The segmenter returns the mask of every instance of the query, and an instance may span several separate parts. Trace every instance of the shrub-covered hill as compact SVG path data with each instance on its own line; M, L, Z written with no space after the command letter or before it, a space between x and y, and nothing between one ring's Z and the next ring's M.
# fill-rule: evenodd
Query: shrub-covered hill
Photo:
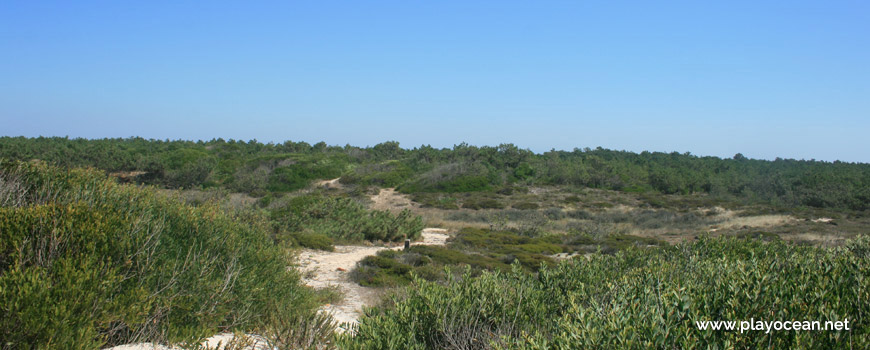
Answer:
M543 266L536 275L525 272L518 265L510 272L487 272L474 279L468 274L450 279L444 284L419 279L384 306L369 310L361 320L354 336L341 339L345 349L753 349L870 349L870 238L863 236L841 248L827 249L789 245L780 241L766 242L751 239L703 238L695 242L650 249L629 249L613 255L594 254L565 261L553 267ZM696 322L705 321L819 321L822 326L828 321L849 321L850 330L770 330L720 331L698 329Z
M787 159L765 160L749 159L739 154L732 158L702 157L689 154L652 152L637 153L604 149L575 149L571 151L551 151L538 154L511 144L478 147L463 143L448 149L439 149L424 145L413 149L400 148L398 142L386 142L367 148L287 141L279 144L217 139L206 141L148 140L141 138L88 140L53 137L49 138L0 137L0 158L23 160L39 159L65 167L93 166L130 181L165 186L171 188L218 187L259 197L272 193L287 193L303 188L316 179L341 178L342 183L396 188L405 193L495 192L509 189L513 186L559 186L670 194L702 194L722 199L787 207L812 207L865 211L870 209L870 164Z
M139 341L175 342L193 341L221 330L250 330L263 326L269 318L297 319L312 310L310 291L300 285L298 273L288 270L287 255L268 237L268 223L252 220L238 220L214 206L193 207L159 194L151 188L118 184L97 170L69 170L34 162L3 162L0 166L0 327L0 348L87 349Z

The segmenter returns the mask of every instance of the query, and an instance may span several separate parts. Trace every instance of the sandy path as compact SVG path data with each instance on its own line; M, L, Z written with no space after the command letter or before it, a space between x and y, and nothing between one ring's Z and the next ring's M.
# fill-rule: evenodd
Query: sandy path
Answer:
M415 203L402 194L397 192L394 188L383 188L375 195L371 197L372 203L371 209L382 210L399 211L403 209L413 209L419 205Z
M327 305L320 310L330 313L338 322L348 324L341 327L342 331L358 320L362 307L372 305L377 301L376 289L361 286L351 281L348 275L358 262L367 256L376 254L379 250L390 249L402 249L402 246L393 248L379 247L347 246L336 246L335 252L329 252L305 249L299 256L300 269L306 277L303 282L308 285L315 288L337 287L344 296L343 300L337 304ZM412 245L444 245L448 236L445 229L427 228L422 231L423 241L413 242Z
M324 288L330 286L337 286L345 296L340 303L322 307L321 310L330 313L341 325L338 331L344 331L350 324L355 324L360 316L361 309L378 301L374 288L363 287L349 280L348 275L349 271L353 269L357 263L367 256L376 254L379 250L390 249L403 249L400 247L336 246L334 252L319 251L306 249L299 255L299 267L305 276L311 276L303 279L303 283L315 288ZM423 241L413 242L412 245L444 245L448 237L446 229L427 228L422 231ZM109 350L177 350L181 348L148 343L120 345ZM203 341L202 345L208 349L212 349L220 342L224 344L234 338L230 332L213 336ZM268 348L264 340L254 336L255 344L247 349L264 350Z
M334 179L324 180L316 182L316 186L321 187L330 188L340 188L341 186L340 181L339 183L340 178L336 178Z

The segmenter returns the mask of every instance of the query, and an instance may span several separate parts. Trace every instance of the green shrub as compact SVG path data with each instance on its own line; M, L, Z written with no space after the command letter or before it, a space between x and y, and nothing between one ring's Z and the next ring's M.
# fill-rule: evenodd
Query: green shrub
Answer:
M405 183L398 187L400 191L406 193L429 192L441 192L450 193L487 191L492 189L497 179L496 174L490 171L485 165L475 162L460 162L458 163L451 163L442 165L419 175L416 179Z
M585 210L579 209L577 210L571 210L566 212L566 215L570 218L581 220L588 220L594 218L593 214Z
M507 267L498 260L486 255L460 251L460 250L437 246L422 246L413 246L410 251L428 257L433 262L442 266L455 265L459 266L464 265L470 266L473 270L477 271L499 269L503 269Z
M293 198L286 206L273 210L271 214L276 227L275 231L298 232L312 232L324 235L339 240L350 242L359 242L364 240L375 241L397 241L418 238L423 228L422 218L413 214L407 209L395 215L387 211L367 210L364 206L353 199L312 194Z
M481 209L504 209L504 204L499 201L495 199L484 199L476 200L470 199L463 202L463 208L474 209L476 210Z
M764 231L745 231L733 235L738 238L751 239L757 239L761 240L766 241L780 240L780 237L776 234Z
M420 203L422 207L427 207L450 210L459 209L458 198L440 193L433 193L419 192L411 195L411 199L415 202Z
M542 269L534 276L514 267L511 272L486 272L476 278L467 273L461 278L450 278L444 283L434 283L419 279L384 306L369 310L361 319L353 334L338 339L344 349L428 349L445 347L519 349L654 349L760 348L853 349L870 347L870 330L866 319L870 313L870 288L866 282L870 275L870 239L860 237L841 248L824 249L789 245L781 241L771 241L702 237L694 242L652 249L628 249L614 255L593 254L585 258L568 260ZM720 320L741 321L770 320L848 321L852 328L848 331L716 331L699 329L695 322Z
M560 208L549 208L545 210L544 211L544 215L548 218L546 219L552 220L554 221L563 219L567 217L566 213Z
M327 236L322 234L306 233L301 233L293 235L293 240L300 246L307 248L320 250L327 251L334 251L334 243L333 239Z
M359 166L355 168L350 172L342 175L340 182L346 184L373 185L381 187L395 187L407 180L413 173L411 169L397 160L391 160L384 162Z
M575 195L570 195L566 197L565 196L564 202L567 203L571 204L572 203L577 203L581 202L582 199L579 196Z
M539 205L537 203L531 202L519 202L521 203L516 203L511 206L513 209L524 210L531 210L538 209Z
M268 181L266 189L273 192L289 192L304 188L310 184L314 179L326 179L339 177L343 171L343 167L340 163L317 159L315 158L311 159L303 157L299 157L295 164L276 168L269 174Z
M212 205L190 206L179 200L160 195L152 189L117 184L100 172L91 170L64 170L37 163L1 163L0 184L8 188L12 183L26 195L0 208L0 315L0 338L6 348L78 348L87 349L138 341L171 342L193 342L224 329L250 330L263 325L274 311L274 302L301 313L311 309L310 293L299 284L298 273L287 270L288 256L271 241L264 220L238 219Z
M414 269L410 266L399 262L394 259L378 256L367 256L357 264L357 266L351 271L350 276L351 280L363 286L378 287L404 285L410 282L410 272Z

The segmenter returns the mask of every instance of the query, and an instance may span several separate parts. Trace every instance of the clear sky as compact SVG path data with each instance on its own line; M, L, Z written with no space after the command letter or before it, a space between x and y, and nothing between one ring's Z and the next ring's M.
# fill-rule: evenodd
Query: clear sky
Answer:
M857 1L563 1L245 1L4 1L0 2L0 135L193 139L226 138L280 142L287 140L366 146L393 139L408 148L426 144L445 148L464 141L478 146L510 142L536 152L599 146L618 150L681 152L729 157L739 152L751 158L789 158L870 162L870 1Z

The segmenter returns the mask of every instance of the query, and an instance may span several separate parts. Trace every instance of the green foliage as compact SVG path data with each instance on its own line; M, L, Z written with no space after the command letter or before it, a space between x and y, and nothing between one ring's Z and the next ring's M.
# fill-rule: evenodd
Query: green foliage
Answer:
M347 184L372 185L383 187L395 187L404 182L413 175L413 170L397 160L392 160L381 163L369 164L359 166L355 168L341 177L341 182Z
M536 203L532 202L519 202L521 203L516 203L512 205L512 208L520 210L532 210L540 208L538 207L540 206Z
M65 170L38 163L4 163L0 164L0 206L0 315L0 338L6 348L76 348L89 349L135 341L190 342L223 329L249 330L264 324L274 308L266 300L272 300L288 309L310 310L309 292L299 284L299 275L286 269L288 256L269 239L265 223L249 218L241 221L214 206L191 207L177 200L160 195L151 189L118 184L94 170Z
M268 177L266 190L273 192L291 192L306 187L312 181L316 179L325 179L336 178L340 176L344 170L344 164L340 158L329 158L314 156L297 156L278 163L278 166L272 169Z
M327 251L334 251L334 243L333 239L328 236L322 234L310 233L300 233L292 235L292 240L298 245L307 248L320 250Z
M410 273L413 268L409 265L401 263L395 260L396 257L368 256L358 263L358 266L351 271L350 278L355 282L361 285L373 287L388 286L393 286L407 284L410 280Z
M364 286L397 286L409 284L413 275L429 280L441 280L445 278L442 268L452 266L469 267L474 274L486 271L500 270L507 271L512 263L516 262L528 271L536 271L543 265L555 263L549 255L563 252L571 247L562 244L562 239L557 236L550 236L533 238L509 232L492 232L485 230L469 228L463 230L446 246L437 246L421 245L413 246L407 251L384 250L373 256L366 257L351 273L352 280Z
M359 242L364 240L375 241L398 241L406 238L415 239L419 236L423 226L422 218L413 215L408 209L394 215L387 211L368 210L361 204L350 198L324 196L320 195L305 195L294 198L285 206L272 211L272 217L278 231L291 233L302 232L309 232L324 235L339 240L350 242Z
M501 273L488 273L473 279L469 271L461 277L454 277L449 272L446 286L418 279L412 288L408 288L405 296L393 298L394 307L369 310L355 329L355 335L339 338L339 345L345 349L426 349L464 348L477 349L489 348L503 336L518 335L522 331L534 328L521 329L514 326L540 322L547 323L544 304L535 304L537 291L532 288L534 282L530 275L519 272L511 275L515 280L506 280Z
M254 349L258 348L275 349L291 349L322 350L333 349L334 338L337 325L333 318L328 314L314 310L298 310L285 303L276 302L264 326L257 331L266 339L266 344L261 343L257 346L240 347L236 349ZM230 349L221 347L225 350Z
M515 169L513 174L517 179L522 180L527 180L533 178L535 172L533 168L527 163L523 162L518 165Z
M742 232L735 235L735 237L740 238L747 238L758 239L768 241L780 240L781 238L777 235L773 233L762 231L745 231L747 232Z
M477 200L473 199L468 199L463 202L463 208L478 210L481 209L502 209L506 206L504 204L496 199L488 198L487 198Z
M530 270L537 270L544 264L552 264L553 260L547 256L563 252L566 247L562 245L562 237L553 235L537 237L531 237L510 232L500 232L469 228L460 231L453 241L452 248L475 251L495 259L500 259L503 263L510 264L516 260L524 267Z
M460 163L452 163L441 165L427 172L420 174L416 179L411 182L407 182L397 188L404 193L424 192L443 192L447 193L466 192L486 191L491 189L496 180L493 173L484 165L476 162L464 162Z
M342 177L342 183L397 187L404 193L438 193L489 192L521 185L548 185L596 188L632 192L649 199L653 207L668 205L670 201L661 194L705 194L717 200L735 201L788 207L829 208L861 212L870 209L870 165L861 163L827 162L808 160L779 159L768 161L736 157L732 159L694 156L690 154L648 152L636 153L603 149L577 149L536 154L509 144L479 147L461 144L449 149L437 149L425 146L409 150L403 149L395 142L387 142L368 148L328 146L324 143L286 142L277 144L216 139L206 142L147 140L141 138L92 140L60 138L0 137L0 157L16 160L40 159L66 167L91 166L109 172L126 172L133 175L116 174L127 180L178 188L218 186L259 196L271 192L289 192L304 188L313 180Z
M537 274L527 274L517 267L510 272L487 272L476 278L466 274L461 278L449 278L444 284L417 280L388 304L368 311L355 330L355 335L342 337L339 342L346 349L427 349L444 348L553 349L651 349L764 348L842 349L870 347L870 328L866 324L870 309L870 283L869 239L862 237L841 248L827 249L793 246L780 241L702 237L699 241L655 249L627 249L615 255L596 255L565 261L555 266L542 268ZM852 331L715 331L698 329L695 322L717 320L753 320L851 321Z
M469 266L475 271L504 269L508 266L500 260L486 255L473 252L467 252L462 250L445 247L435 246L412 246L409 252L425 256L437 266L448 266L452 265L463 266Z
M429 207L448 210L459 209L458 198L454 196L440 193L433 193L419 192L411 195L411 199L415 202L420 203L422 207Z

